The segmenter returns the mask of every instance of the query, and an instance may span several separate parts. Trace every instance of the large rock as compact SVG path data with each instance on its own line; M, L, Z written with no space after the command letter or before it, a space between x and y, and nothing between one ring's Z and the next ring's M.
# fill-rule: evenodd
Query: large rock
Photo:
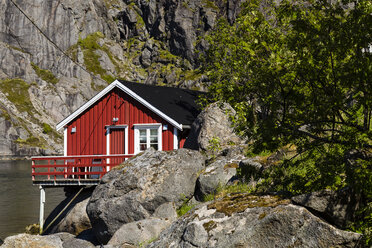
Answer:
M95 248L96 246L89 242L85 240L74 238L67 240L63 242L63 248Z
M159 206L155 211L152 216L158 218L164 219L166 220L173 221L177 219L177 213L175 204L172 202L168 202Z
M305 207L312 211L314 211L320 215L329 222L337 226L345 229L349 222L353 220L355 213L358 208L358 203L353 196L350 189L343 189L338 191L324 190L307 194L299 195L291 198L294 203Z
M242 178L243 181L252 185L256 183L262 175L264 170L265 170L265 166L261 164L259 160L256 156L256 158L247 158L243 160L239 163L239 167L241 172Z
M86 207L92 192L92 189L85 189L72 201L78 191L76 191L59 204L46 219L45 228L50 222L53 219L66 207L69 202L70 204L64 212L57 219L54 225L53 225L47 230L45 230L46 234L56 233L63 232L67 232L76 235L80 234L83 231L91 228L91 224L88 216L86 212Z
M234 154L234 156L219 156L208 165L199 176L197 180L195 191L195 199L202 202L207 195L215 193L218 188L226 186L228 183L232 183L236 178L236 173L240 163L241 163L241 160L245 158L243 154Z
M7 237L4 241L3 245L0 246L3 248L38 248L42 247L59 248L63 248L62 243L63 245L63 241L59 237L53 236L42 236L38 235L22 234L17 234L19 235L11 236Z
M4 242L0 247L5 248L64 248L94 248L95 246L91 243L85 240L77 239L74 235L67 233L57 233L59 234L47 235L43 236L37 235L24 234L20 234L12 236L6 238Z
M118 246L124 244L138 246L145 244L150 241L156 239L162 231L171 225L171 222L166 220L155 218L151 218L138 221L125 224L117 230L113 236L108 243L108 245Z
M326 248L331 247L356 247L361 236L360 234L340 230L328 224L312 214L304 208L290 204L288 200L281 200L275 196L250 196L246 194L236 194L224 197L213 203L207 203L197 208L192 212L173 223L171 227L162 232L158 240L149 245L150 248L161 247L219 247L223 248L228 247L253 247L258 248L283 247L298 247L305 248L322 247Z
M185 142L184 147L190 149L206 151L208 150L217 153L222 149L233 144L239 144L243 141L235 134L230 120L230 116L234 116L236 112L229 104L217 102L210 105L201 112L196 119L193 124L189 135Z
M176 207L180 206L185 198L188 199L192 197L195 189L195 184L198 174L204 167L204 158L199 152L183 149L167 152L148 149L143 153L127 161L121 166L111 171L104 176L99 184L94 191L87 207L87 212L92 224L94 233L100 242L107 243L114 233L124 224L148 218L154 214L158 208L165 203L174 202Z

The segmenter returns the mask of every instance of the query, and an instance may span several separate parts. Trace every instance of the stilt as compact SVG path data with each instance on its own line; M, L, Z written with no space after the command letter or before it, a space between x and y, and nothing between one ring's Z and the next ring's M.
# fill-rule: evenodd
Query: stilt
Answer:
M45 189L40 185L39 187L40 191L40 206L39 223L40 229L40 233L41 235L43 231L44 219L44 213L45 197Z

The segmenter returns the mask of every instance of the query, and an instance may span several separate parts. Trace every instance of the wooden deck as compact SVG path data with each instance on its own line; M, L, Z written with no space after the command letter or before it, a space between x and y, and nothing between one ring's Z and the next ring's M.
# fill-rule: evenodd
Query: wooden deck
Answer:
M97 185L102 177L105 174L114 167L122 163L126 159L131 157L134 155L93 155L71 156L59 156L37 157L32 157L32 180L34 185L39 185L49 187L91 185Z

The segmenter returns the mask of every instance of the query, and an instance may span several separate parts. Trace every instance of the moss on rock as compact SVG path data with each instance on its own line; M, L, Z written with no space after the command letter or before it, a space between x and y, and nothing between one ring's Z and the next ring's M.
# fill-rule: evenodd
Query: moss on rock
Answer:
M203 224L204 229L209 233L210 231L217 227L217 223L214 221L212 220Z
M52 84L57 84L59 80L58 79L52 72L48 70L42 69L35 64L31 62L31 65L38 76L39 77L43 80Z
M27 146L36 147L45 148L46 141L44 140L39 140L41 139L32 135L31 136L24 140L25 139L18 138L18 139L14 141L21 146Z
M231 194L224 197L208 205L208 209L215 209L219 212L223 213L230 216L234 213L244 212L247 208L262 207L275 207L279 205L286 205L290 203L290 200L281 198L280 196L270 196L272 195L260 196L243 193L234 193L236 194Z
M109 83L111 83L115 78L107 73L107 71L102 68L99 61L100 55L99 55L94 51L101 50L107 53L109 49L106 49L98 44L99 39L104 38L104 36L101 32L97 32L87 36L85 39L79 39L78 44L82 50L84 57L84 64L87 70L97 75L100 75L102 79ZM110 60L112 58L112 54L111 57L109 55Z
M33 106L31 102L28 90L31 86L26 82L21 79L15 78L13 79L6 79L1 81L0 85L0 89L6 96L9 101L13 103L20 112L26 112L32 115L32 110L34 110Z
M0 106L0 116L2 116L5 120L10 121L11 121L11 118L7 110L3 108Z

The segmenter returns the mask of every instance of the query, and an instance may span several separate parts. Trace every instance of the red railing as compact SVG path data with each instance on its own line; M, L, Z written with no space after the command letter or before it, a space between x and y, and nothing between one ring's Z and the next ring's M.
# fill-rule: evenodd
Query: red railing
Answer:
M63 180L69 179L73 180L90 179L99 179L112 168L122 163L126 159L131 157L134 155L83 155L79 156L66 156L44 157L32 157L32 180L48 180L55 181L60 179Z

